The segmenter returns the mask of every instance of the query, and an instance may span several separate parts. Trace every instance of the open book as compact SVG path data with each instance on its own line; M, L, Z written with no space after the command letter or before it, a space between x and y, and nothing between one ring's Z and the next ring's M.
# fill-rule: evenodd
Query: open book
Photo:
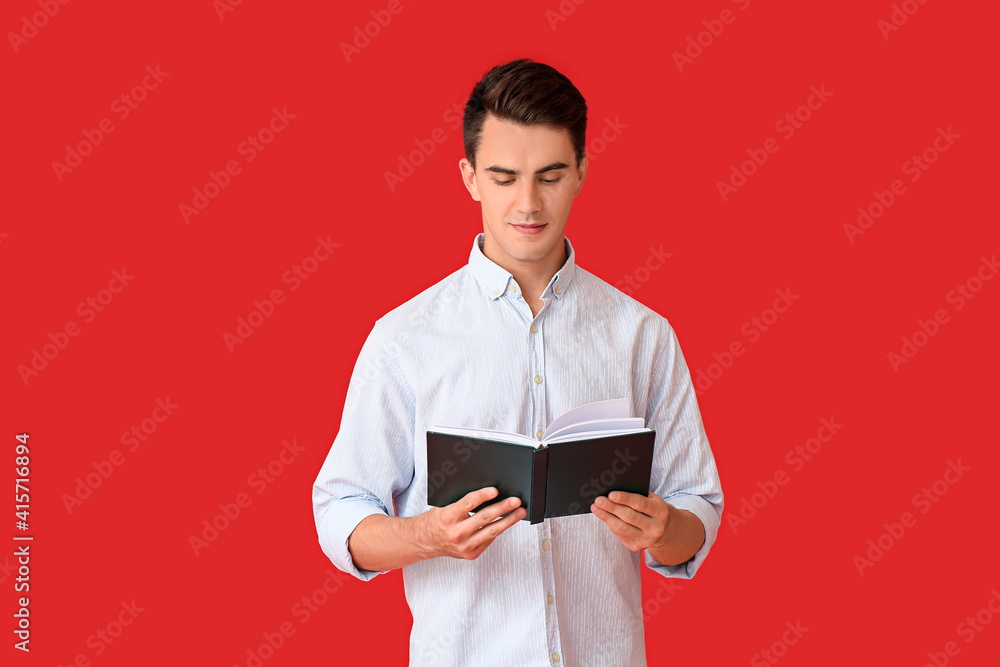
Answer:
M495 498L480 505L475 511L513 496L519 497L527 512L525 519L534 524L548 518L588 513L594 499L615 490L648 495L655 433L644 426L643 418L630 417L629 399L621 398L585 404L566 412L547 426L541 440L520 434L457 426L434 426L427 431L427 504L442 507L455 502L470 492L484 487L495 486L499 492Z

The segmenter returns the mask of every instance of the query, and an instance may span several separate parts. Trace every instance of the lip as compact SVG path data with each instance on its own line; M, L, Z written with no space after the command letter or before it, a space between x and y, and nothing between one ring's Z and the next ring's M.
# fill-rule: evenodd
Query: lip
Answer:
M523 225L511 224L515 229L521 233L527 235L534 235L540 233L542 229L547 225L545 224L527 225Z

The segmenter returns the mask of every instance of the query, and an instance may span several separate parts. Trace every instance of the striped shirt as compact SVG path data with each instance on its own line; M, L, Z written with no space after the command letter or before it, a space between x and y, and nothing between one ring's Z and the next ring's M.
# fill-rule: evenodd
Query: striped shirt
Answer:
M413 618L409 649L409 665L460 666L645 666L640 563L665 577L691 578L715 542L724 501L714 458L704 429L688 369L671 325L661 316L577 265L572 244L564 237L567 259L540 296L544 304L534 317L513 276L482 253L483 233L474 240L468 264L379 319L364 343L349 384L340 429L313 486L312 497L320 546L336 567L366 582L382 572L357 569L348 550L348 537L362 519L373 514L410 517L427 511L426 431L439 424L517 432L537 438L554 418L577 406L599 400L629 397L632 416L641 416L656 433L650 489L673 506L691 511L705 524L706 542L690 561L673 567L657 563L646 551L632 552L593 514L559 517L532 526L524 519L500 535L476 560L435 557L402 568L405 593Z

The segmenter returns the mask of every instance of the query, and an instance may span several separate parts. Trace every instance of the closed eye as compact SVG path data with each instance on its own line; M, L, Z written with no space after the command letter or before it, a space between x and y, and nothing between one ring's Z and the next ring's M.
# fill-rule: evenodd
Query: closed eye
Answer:
M548 184L552 184L557 183L562 179L557 178L555 179L540 179L540 182ZM498 185L505 186L515 182L516 178L504 181L495 181Z

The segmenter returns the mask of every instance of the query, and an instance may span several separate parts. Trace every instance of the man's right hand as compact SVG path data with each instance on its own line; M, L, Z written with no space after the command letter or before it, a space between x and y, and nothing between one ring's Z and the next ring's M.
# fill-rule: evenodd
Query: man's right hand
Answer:
M470 516L469 512L483 503L496 497L498 490L494 487L487 487L469 493L457 502L443 507L434 507L419 516L422 539L428 550L428 557L446 556L470 560L477 559L500 534L525 517L526 510L520 507L520 499L513 497L487 506ZM506 513L502 519L496 519Z

